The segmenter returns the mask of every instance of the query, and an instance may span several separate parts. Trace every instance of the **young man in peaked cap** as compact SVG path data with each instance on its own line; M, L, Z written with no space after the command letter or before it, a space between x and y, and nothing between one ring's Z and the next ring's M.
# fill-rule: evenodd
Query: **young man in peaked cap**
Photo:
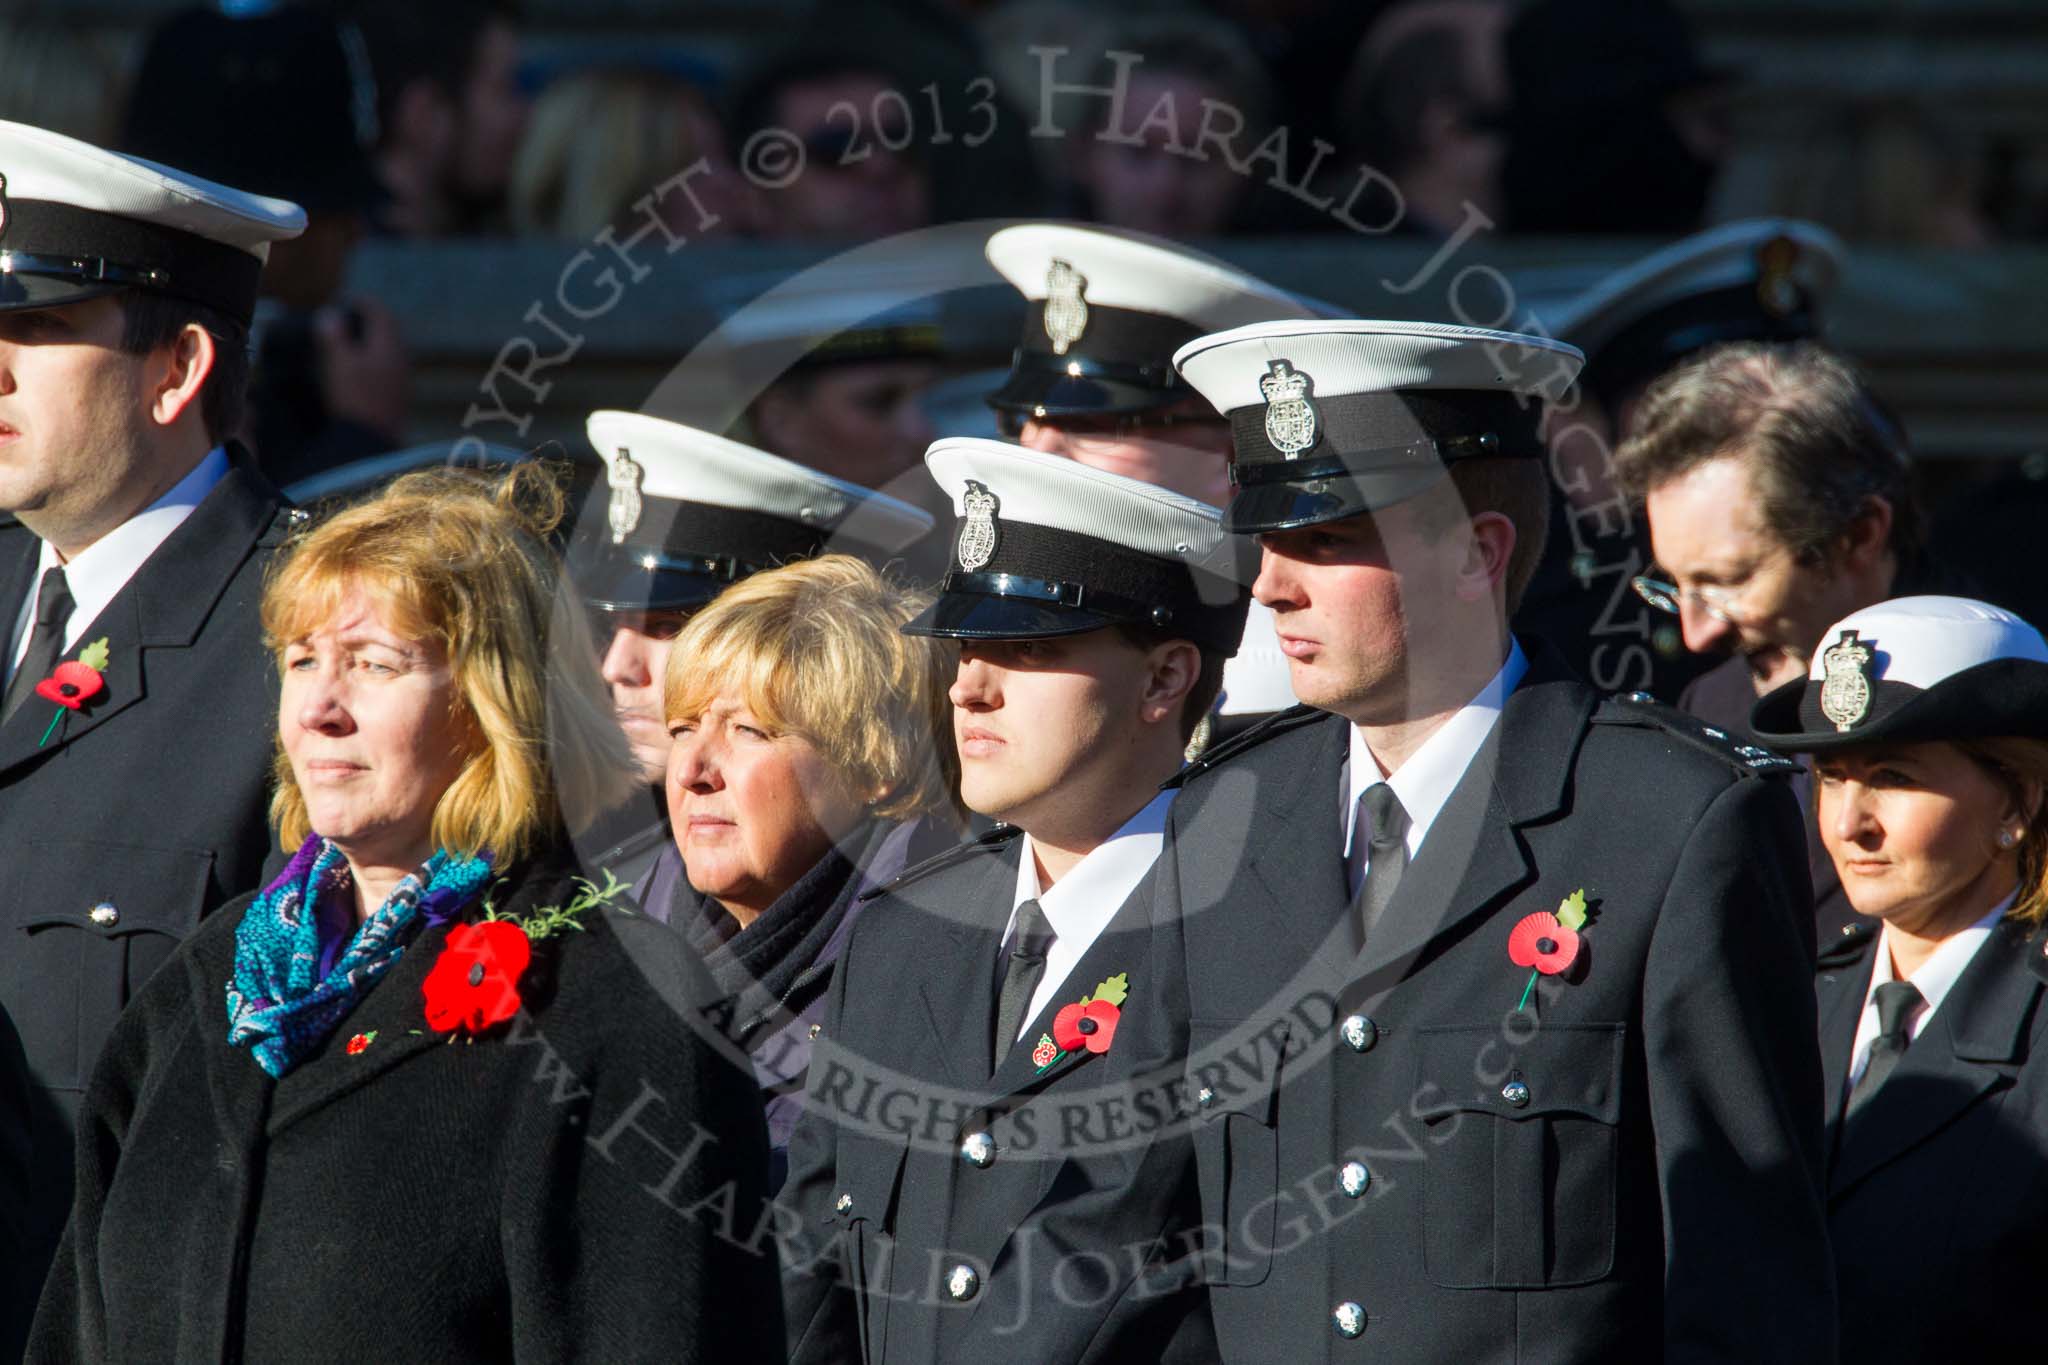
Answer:
M962 654L952 694L965 804L1004 823L983 839L906 871L861 917L835 978L784 1193L787 1317L796 1361L1158 1360L1169 1348L1211 1354L1186 1253L1194 1206L1179 1106L1179 951L1154 922L1153 870L1172 793L1162 793L1242 631L1246 597L1213 509L1170 492L1004 443L964 438L935 443L926 460L959 511L953 565L937 603L905 630L958 640Z
M1319 306L1221 263L1144 234L1057 223L1031 223L1000 229L984 248L990 262L1028 303L1024 329L1005 380L988 401L1024 446L1175 491L1219 507L1228 496L1229 426L1177 374L1170 360L1176 349L1201 335L1259 321L1319 316ZM1225 734L1290 705L1285 658L1279 653L1265 609L1253 604L1242 647L1226 668L1219 712Z
M0 515L0 849L0 1002L20 1033L32 1079L34 1191L30 1253L19 1266L18 1300L30 1309L69 1202L72 1116L102 1041L127 998L213 907L256 883L272 841L265 821L278 687L256 620L263 570L288 523L276 493L230 436L240 421L248 327L268 246L302 230L301 210L24 125L0 122ZM99 686L66 694L52 671L85 655Z
M1236 431L1236 484L1224 525L1260 539L1256 597L1272 609L1303 706L1204 756L1181 777L1159 879L1174 898L1186 952L1196 1159L1209 1245L1210 1308L1225 1360L1831 1359L1835 1327L1819 1197L1818 1063L1807 978L1812 932L1799 814L1782 778L1794 765L1757 747L1740 748L1653 704L1601 701L1538 640L1516 640L1505 625L1543 538L1545 484L1535 393L1577 369L1578 352L1539 338L1423 324L1357 321L1262 324L1190 343L1176 362Z
M647 913L664 919L681 870L662 793L671 748L661 692L670 646L689 616L729 585L760 570L834 550L883 564L930 531L934 518L909 504L708 432L642 414L605 410L589 415L586 435L605 462L607 476L602 521L580 533L572 560L573 573L597 626L601 672L652 798L651 807L637 800L605 822L597 860L632 885Z

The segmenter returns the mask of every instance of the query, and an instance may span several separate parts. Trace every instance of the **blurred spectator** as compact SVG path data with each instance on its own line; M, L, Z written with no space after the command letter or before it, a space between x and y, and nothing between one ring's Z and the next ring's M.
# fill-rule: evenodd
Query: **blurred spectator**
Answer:
M550 83L535 101L511 177L510 219L518 233L568 238L587 238L634 215L634 205L699 160L709 158L709 171L689 178L688 193L661 194L654 207L672 232L694 238L748 232L753 224L751 188L727 156L723 131L701 92L685 80L653 68L604 68L571 72ZM706 228L705 214L718 220Z
M1995 229L1983 209L1985 170L1983 152L1916 99L1889 99L1870 104L1852 104L1835 117L1812 126L1789 154L1777 178L1773 202L1785 211L1822 222L1853 241L1968 249L1984 248L1994 241Z
M1497 118L1508 97L1502 41L1511 10L1504 0L1409 0L1383 11L1365 35L1339 96L1345 142L1357 160L1389 177L1401 192L1403 209L1396 231L1448 236L1466 220L1468 206L1493 219L1500 213L1500 169L1506 142ZM1395 216L1368 209L1351 210L1361 221L1379 223ZM1347 179L1355 173L1348 167L1334 174Z
M1236 30L1221 21L1189 15L1135 21L1112 34L1108 52L1141 54L1142 61L1127 66L1121 127L1109 126L1110 103L1097 100L1090 117L1072 124L1075 177L1084 215L1108 225L1183 239L1217 236L1230 228L1253 180L1233 167L1228 156L1201 146L1205 123L1218 133L1237 127L1243 130L1226 142L1242 157L1271 130L1273 94L1265 73ZM1084 83L1098 88L1118 85L1120 66L1105 53Z
M1726 100L1728 76L1703 64L1686 21L1669 0L1537 0L1518 11L1505 36L1510 102L1505 118L1508 146L1502 172L1505 225L1520 233L1682 234L1698 228L1729 146Z
M291 200L306 208L309 228L299 239L278 244L265 267L255 327L247 438L267 474L279 486L400 444L408 412L408 358L394 318L375 300L339 298L348 262L380 193L368 152L375 133L368 73L330 17L306 8L286 7L240 19L197 7L171 17L150 36L137 76L119 149L229 184Z
M515 79L520 52L513 0L341 0L341 12L361 35L376 90L377 169L390 199L376 227L400 236L431 237L501 230L505 223L505 198L528 109Z
M123 68L111 41L80 32L77 23L41 17L32 11L0 19L0 119L28 124L104 146L115 134L119 106L109 93L119 88Z

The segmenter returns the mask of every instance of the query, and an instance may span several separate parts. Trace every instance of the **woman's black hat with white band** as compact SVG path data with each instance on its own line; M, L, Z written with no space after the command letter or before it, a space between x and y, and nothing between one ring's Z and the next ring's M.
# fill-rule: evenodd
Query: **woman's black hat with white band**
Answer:
M1828 630L1814 656L1807 678L1781 686L1757 701L1750 725L1761 742L1786 751L1819 753L1862 745L2003 737L2048 738L2048 644L2039 631L2011 613L1978 600L1944 596L1915 596L1883 602L1845 617Z
M1174 365L1233 426L1233 495L1223 520L1227 530L1240 533L1278 531L1379 510L1420 494L1441 479L1452 462L1472 458L1546 458L1540 427L1546 401L1561 396L1576 378L1584 356L1575 348L1546 338L1465 327L1383 320L1267 322L1197 339L1176 353Z
M1219 527L1217 509L1168 490L1007 443L973 438L952 438L934 443L925 458L933 477L952 498L958 517L949 573L933 606L904 628L905 633L971 640L1045 638L1076 634L1119 624L1158 629L1221 656L1234 655L1242 638L1249 599L1238 544Z

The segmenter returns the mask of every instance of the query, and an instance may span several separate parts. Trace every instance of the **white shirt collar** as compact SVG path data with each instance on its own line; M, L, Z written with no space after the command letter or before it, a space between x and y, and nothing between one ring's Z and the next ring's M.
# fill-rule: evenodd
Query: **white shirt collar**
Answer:
M1418 853L1429 828L1496 725L1505 700L1527 672L1528 661L1513 637L1503 666L1469 703L1449 718L1387 778L1410 821L1406 841L1411 860ZM1358 796L1380 780L1379 768L1358 725L1350 726L1350 747L1341 818L1347 859L1354 839Z
M1035 897L1056 935L1044 971L1025 1016L1025 1030L1059 992L1067 976L1150 870L1162 849L1166 819L1176 791L1161 792L1082 859L1050 889L1041 891L1033 843L1028 834L1022 839L1011 916L1004 930L1005 947L1015 926L1016 907ZM1067 993L1076 995L1096 984L1090 981Z
M1916 1040L2015 900L2016 890L1979 920L1945 939L1908 979L1926 1001L1908 1024L1909 1040ZM1876 988L1894 980L1890 939L1893 932L1888 924L1880 931L1874 950L1876 955L1852 1052L1849 1082L1852 1086L1868 1064L1869 1051L1879 1029L1875 999Z
M74 605L66 630L63 653L69 656L105 608L150 557L228 473L229 463L223 447L215 447L181 480L149 506L62 564ZM18 663L26 648L35 613L35 601L44 572L60 563L55 547L43 541L25 602L19 605L9 664Z

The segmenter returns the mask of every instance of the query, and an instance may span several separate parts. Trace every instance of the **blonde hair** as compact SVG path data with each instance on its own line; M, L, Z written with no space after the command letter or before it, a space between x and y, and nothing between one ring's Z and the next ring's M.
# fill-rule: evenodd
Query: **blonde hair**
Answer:
M959 826L959 761L952 741L949 691L957 651L948 641L903 635L899 628L929 605L930 594L892 582L860 559L834 553L755 574L727 589L687 623L671 648L663 684L665 718L670 724L699 717L720 694L735 693L758 721L775 731L800 735L818 749L854 793L882 792L871 809L879 818L902 820L933 813Z
M692 86L658 72L628 69L598 69L565 76L551 83L535 101L512 173L509 196L513 226L523 234L585 239L622 221L636 203L712 148L700 144L700 136L714 127L707 107Z
M2043 797L2048 794L2048 741L2017 736L1955 741L1957 747L1998 781L2023 815L2024 827L2016 852L2018 867L2018 891L2007 917L2032 925L2048 920L2048 811L2043 810Z
M274 563L266 584L260 616L268 647L281 659L284 649L330 620L351 590L363 589L396 632L445 648L458 703L478 743L436 804L430 834L437 847L467 854L486 849L507 863L626 798L633 784L632 760L595 668L596 653L581 614L566 594L556 592L560 567L543 539L560 520L565 500L552 472L537 464L519 464L492 479L453 469L413 473L300 534ZM294 849L312 832L305 802L280 743L271 816L286 850Z

